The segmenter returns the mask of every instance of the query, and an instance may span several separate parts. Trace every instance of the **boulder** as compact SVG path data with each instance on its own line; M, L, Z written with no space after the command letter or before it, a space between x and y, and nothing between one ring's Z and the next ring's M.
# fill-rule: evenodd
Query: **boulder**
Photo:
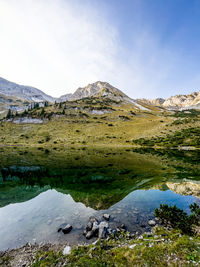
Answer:
M108 221L109 221L110 217L110 214L103 214L103 218Z
M92 231L94 236L98 235L99 227L98 223L96 222L93 223Z
M156 223L154 220L149 220L148 222L149 226L153 227L154 225L155 227Z
M92 215L89 219L90 222L93 223L95 222L98 223L98 220L93 216Z
M63 229L62 227L62 231L64 234L68 234L72 229L72 226L69 224L67 224Z
M98 237L101 238L106 238L108 226L108 223L106 222L101 222L99 225L99 232Z
M60 225L57 231L59 232L68 225L67 224L67 223L64 223Z
M91 239L94 235L93 231L88 231L85 236L86 236L87 239Z
M91 231L93 227L93 224L90 220L86 226L86 231Z

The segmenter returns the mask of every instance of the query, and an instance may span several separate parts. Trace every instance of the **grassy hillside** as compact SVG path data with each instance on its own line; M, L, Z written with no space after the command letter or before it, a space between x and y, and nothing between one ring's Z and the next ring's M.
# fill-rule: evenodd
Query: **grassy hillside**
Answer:
M141 106L129 103L118 102L108 98L102 97L85 98L80 100L49 105L43 108L36 107L33 109L23 113L11 116L9 121L2 120L0 126L0 144L7 145L23 145L54 146L61 145L72 146L76 145L87 146L131 146L135 145L150 146L188 146L199 147L200 112L192 110L179 112L167 111L151 106ZM23 123L24 118L39 119L41 123ZM20 119L22 123L17 123Z

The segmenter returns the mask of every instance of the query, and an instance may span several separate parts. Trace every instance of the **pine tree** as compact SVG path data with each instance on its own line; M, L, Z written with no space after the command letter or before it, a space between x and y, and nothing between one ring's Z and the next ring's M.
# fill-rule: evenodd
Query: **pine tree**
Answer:
M7 114L6 118L9 119L12 117L12 113L11 109L9 109Z

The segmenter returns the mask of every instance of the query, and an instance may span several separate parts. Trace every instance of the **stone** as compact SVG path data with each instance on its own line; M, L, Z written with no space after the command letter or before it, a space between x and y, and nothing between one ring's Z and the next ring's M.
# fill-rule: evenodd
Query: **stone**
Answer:
M69 224L67 224L63 229L62 227L62 231L64 234L68 234L72 229L72 226Z
M90 220L86 226L86 231L91 231L93 227L93 224Z
M93 224L92 231L94 235L97 235L99 230L99 226L97 222L94 222Z
M109 235L112 235L113 230L110 228L108 228L107 231Z
M145 233L148 237L152 237L153 235L153 233L149 232L145 232Z
M126 228L125 224L122 224L121 223L120 228L125 230Z
M106 238L108 226L108 223L106 222L101 222L99 225L99 232L98 237L103 239Z
M138 245L136 244L132 244L134 245L130 245L129 248L132 249L136 246Z
M154 225L155 227L156 223L154 220L149 220L148 222L149 226L153 227Z
M64 223L60 225L57 231L60 232L63 228L67 226L67 223Z
M86 236L87 232L87 230L84 230L83 233L84 236Z
M69 255L71 252L71 247L70 246L66 246L63 250L63 255Z
M91 239L92 238L94 234L93 231L88 231L86 235L86 236L87 239Z
M90 222L93 223L95 222L98 223L98 220L93 216L92 215L89 219Z
M110 214L103 214L103 218L108 221L109 221L110 217Z

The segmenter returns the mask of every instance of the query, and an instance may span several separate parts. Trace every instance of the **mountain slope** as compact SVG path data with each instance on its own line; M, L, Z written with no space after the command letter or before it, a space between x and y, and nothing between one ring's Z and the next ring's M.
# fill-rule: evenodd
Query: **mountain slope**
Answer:
M199 104L200 107L200 90L199 92L195 92L187 95L176 95L169 98L165 100L162 106L168 108L188 108L190 107L195 108L195 105L197 108Z
M190 94L184 95L178 95L172 96L166 99L158 98L152 100L146 99L140 99L141 102L153 105L162 107L168 109L176 110L181 109L196 109L200 108L200 91L198 92L194 92Z
M132 100L128 96L118 89L106 82L97 81L97 82L90 84L89 84L85 87L79 88L72 94L67 94L66 96L62 96L62 100L72 101L85 98L88 97L108 97L118 102L122 101L131 102Z
M6 96L11 96L19 98L25 100L33 102L41 102L46 101L53 102L54 100L54 98L46 94L40 90L36 88L28 86L25 86L14 83L2 78L0 78L0 94L2 94Z

